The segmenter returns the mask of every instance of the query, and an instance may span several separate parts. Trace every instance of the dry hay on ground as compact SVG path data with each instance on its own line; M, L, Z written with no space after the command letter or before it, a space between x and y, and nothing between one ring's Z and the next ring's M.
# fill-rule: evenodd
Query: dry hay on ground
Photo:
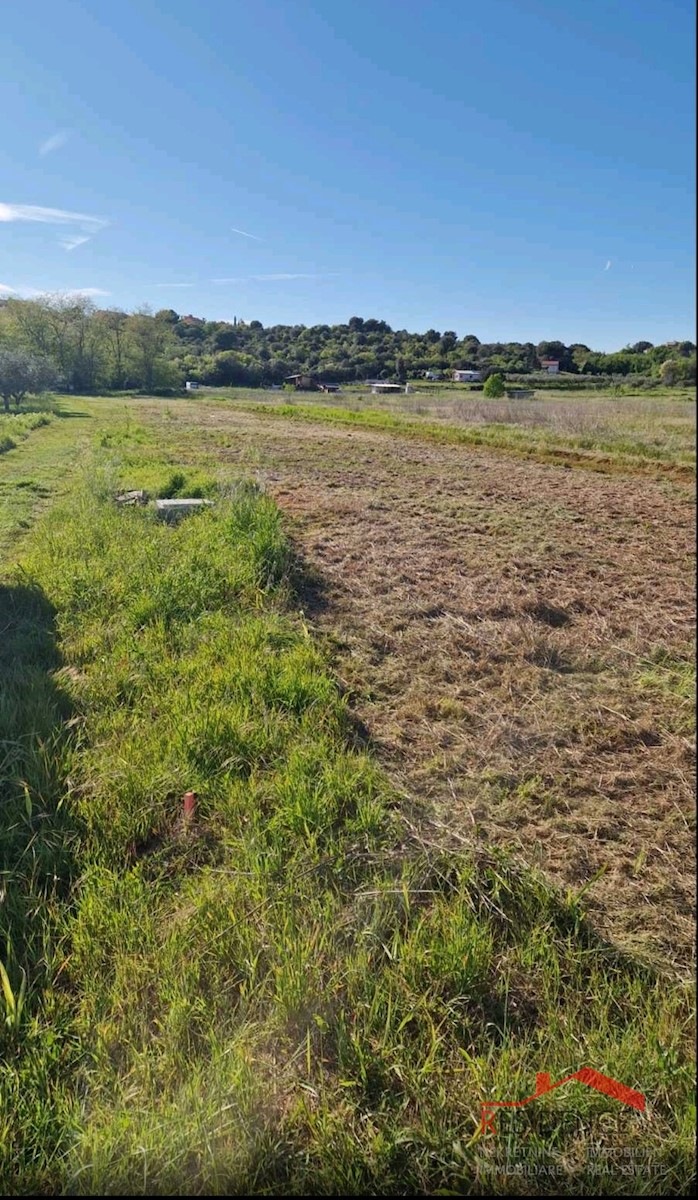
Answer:
M253 466L290 518L303 555L322 580L322 603L315 597L308 614L338 649L337 666L384 763L420 811L478 839L509 846L575 891L592 882L585 899L601 931L624 946L684 969L693 948L693 742L685 704L671 682L693 649L693 504L689 489L673 482L567 470L477 450L407 441L381 433L268 419L233 410L197 408L179 416L219 459ZM670 665L653 671L646 665L653 656Z

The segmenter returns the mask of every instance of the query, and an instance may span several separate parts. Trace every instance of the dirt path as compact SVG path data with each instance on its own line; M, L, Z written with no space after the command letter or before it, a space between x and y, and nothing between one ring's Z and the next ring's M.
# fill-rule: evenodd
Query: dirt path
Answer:
M673 483L551 467L470 449L422 444L372 432L262 418L228 409L199 407L196 417L176 416L218 460L245 464L257 472L289 517L302 554L323 579L323 604L309 613L317 627L335 641L338 671L354 693L358 711L391 774L419 804L468 835L511 847L575 890L593 881L585 897L600 928L624 946L685 967L693 950L692 738L686 705L694 614L692 497L687 489Z

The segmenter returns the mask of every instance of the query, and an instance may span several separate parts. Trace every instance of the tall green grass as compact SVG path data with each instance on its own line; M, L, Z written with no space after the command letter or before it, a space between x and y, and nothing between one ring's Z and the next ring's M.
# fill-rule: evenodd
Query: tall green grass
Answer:
M0 412L0 454L15 448L19 442L28 436L34 430L50 423L53 418L49 412L11 413Z
M2 587L0 621L10 635L3 651L0 708L5 730L0 946L7 973L2 978L0 1182L8 1193L96 1194L485 1193L526 1190L510 1165L553 1165L561 1174L537 1178L535 1190L628 1194L627 1175L595 1175L598 1150L632 1150L646 1170L632 1181L634 1192L675 1194L691 1182L692 1126L690 992L600 943L585 922L581 897L562 896L500 854L448 850L404 822L397 798L369 756L352 747L349 717L335 682L292 603L293 557L273 503L242 484L213 508L173 528L157 524L147 511L116 509L99 489L85 490L43 520L20 570ZM525 1110L501 1111L498 1137L478 1132L482 1100L530 1096L539 1070L561 1077L587 1064L647 1094L644 1116L577 1084L555 1092ZM184 821L180 796L190 788L200 794L196 820Z

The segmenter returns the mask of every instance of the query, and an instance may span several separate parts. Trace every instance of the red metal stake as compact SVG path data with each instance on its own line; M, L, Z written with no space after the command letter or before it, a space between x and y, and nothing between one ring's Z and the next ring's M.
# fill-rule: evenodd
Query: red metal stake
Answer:
M185 821L192 821L195 815L197 799L197 793L188 790L183 797L183 812Z

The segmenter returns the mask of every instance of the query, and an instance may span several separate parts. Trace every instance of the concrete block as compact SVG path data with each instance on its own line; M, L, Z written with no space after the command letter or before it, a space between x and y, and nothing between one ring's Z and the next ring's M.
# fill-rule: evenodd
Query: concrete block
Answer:
M178 521L184 516L212 505L213 501L196 498L182 498L178 499L156 499L156 511L158 519L170 522Z

